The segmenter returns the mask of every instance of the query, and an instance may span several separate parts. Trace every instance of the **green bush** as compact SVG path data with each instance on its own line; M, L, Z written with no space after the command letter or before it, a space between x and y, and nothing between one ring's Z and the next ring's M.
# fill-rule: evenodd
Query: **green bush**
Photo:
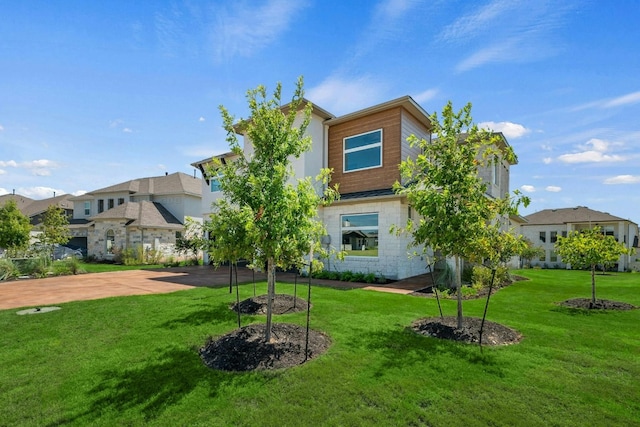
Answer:
M13 279L19 275L19 271L15 264L9 259L2 258L4 259L0 259L0 281Z
M472 280L471 282L474 287L483 288L487 288L491 285L492 270L487 267L479 265L473 266ZM494 286L499 286L510 283L511 279L508 267L501 266L496 269L494 281Z
M54 262L52 266L53 272L56 275L74 275L85 272L82 270L80 261L74 257L68 257L68 258Z
M49 271L49 262L47 258L41 257L36 258L31 258L25 261L20 268L20 274L25 275L31 276L39 278L45 277Z

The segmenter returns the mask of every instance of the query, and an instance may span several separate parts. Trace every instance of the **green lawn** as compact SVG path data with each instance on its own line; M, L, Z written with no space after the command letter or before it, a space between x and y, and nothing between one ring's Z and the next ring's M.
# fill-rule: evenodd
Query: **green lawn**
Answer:
M113 271L134 270L147 269L160 268L164 267L161 265L124 265L120 264L100 263L95 263L79 262L79 268L88 273L108 272Z
M62 304L60 310L44 314L18 316L15 309L0 311L0 425L21 426L89 425L94 426L396 426L413 425L454 426L640 426L640 311L588 313L559 307L556 302L573 297L590 297L590 273L558 270L523 270L518 273L531 278L499 291L493 298L487 318L518 329L524 336L523 342L509 347L485 348L419 336L406 329L415 318L438 315L436 302L431 299L360 290L341 290L313 287L311 327L328 333L334 342L328 353L302 366L275 372L233 373L209 370L200 362L197 351L209 335L221 335L236 328L236 317L227 307L236 297L227 290L202 288L161 295L125 297ZM617 274L597 277L598 297L640 305L640 274ZM465 301L465 315L481 316L484 301ZM277 321L304 323L305 313L277 317ZM443 301L446 314L455 315L455 301ZM253 296L253 285L241 286L241 298ZM262 317L244 318L243 323L264 321ZM279 291L292 292L292 286L279 284Z

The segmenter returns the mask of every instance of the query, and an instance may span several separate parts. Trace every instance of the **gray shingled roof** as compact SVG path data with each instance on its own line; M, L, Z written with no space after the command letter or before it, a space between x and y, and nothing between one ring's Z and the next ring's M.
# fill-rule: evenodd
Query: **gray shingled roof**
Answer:
M609 213L593 210L583 206L578 206L570 208L550 209L544 210L525 216L528 222L526 225L547 225L554 224L598 222L627 221L626 219L609 214Z
M45 199L35 200L23 196L12 194L0 196L0 206L9 200L15 200L18 208L21 212L21 213L30 218L45 212L50 205L57 205L64 209L73 210L73 202L69 200L74 197L70 194L65 194Z
M131 180L111 186L95 190L78 197L76 200L84 199L103 193L129 192L129 194L142 195L152 195L185 194L200 196L202 195L202 183L201 179L181 172L161 176L142 178Z
M145 201L140 202L128 202L103 212L90 218L92 221L127 220L127 226L134 226L146 228L182 228L183 224L174 216L160 203Z

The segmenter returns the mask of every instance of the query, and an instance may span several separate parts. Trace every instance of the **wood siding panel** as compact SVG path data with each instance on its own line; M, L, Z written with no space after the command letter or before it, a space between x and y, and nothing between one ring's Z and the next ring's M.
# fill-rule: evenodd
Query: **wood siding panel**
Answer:
M329 127L328 167L334 169L331 183L339 183L339 191L344 194L362 191L385 189L391 188L400 177L398 168L401 158L402 151L401 146L401 129L402 107L397 107ZM372 131L383 128L383 140L382 144L383 152L382 167L352 172L343 173L343 142L344 138Z

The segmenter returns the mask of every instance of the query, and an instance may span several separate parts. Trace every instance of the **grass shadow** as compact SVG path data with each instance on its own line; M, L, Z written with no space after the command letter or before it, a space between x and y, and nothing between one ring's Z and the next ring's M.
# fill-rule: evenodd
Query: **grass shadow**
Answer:
M196 311L189 313L183 317L172 319L160 325L162 328L175 329L185 326L196 326L206 324L221 324L237 322L237 313L230 309L229 303L220 303L216 305L202 304L202 308ZM247 318L243 315L243 320Z
M110 413L121 413L132 410L141 414L147 422L161 415L164 411L180 401L200 383L206 381L210 386L211 397L217 396L221 387L233 379L228 373L211 370L205 367L195 349L169 347L152 355L150 360L135 366L126 366L102 371L97 385L87 392L91 400L89 409L70 420L60 420L52 425L58 425L69 422L91 423Z
M471 344L425 336L417 333L412 328L398 326L402 329L393 329L368 333L355 340L354 344L380 356L378 366L373 376L383 376L387 370L404 368L408 366L426 364L438 357L446 354L472 364L481 366L484 371L500 377L504 376L494 350L483 351L477 344Z

